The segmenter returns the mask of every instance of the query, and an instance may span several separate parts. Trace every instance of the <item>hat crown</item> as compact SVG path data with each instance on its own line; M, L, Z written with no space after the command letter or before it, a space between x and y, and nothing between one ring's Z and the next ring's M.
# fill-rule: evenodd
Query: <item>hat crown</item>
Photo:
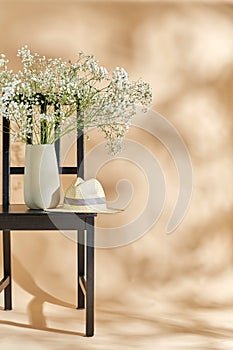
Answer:
M81 199L100 198L104 198L105 200L105 194L102 186L98 180L93 178L90 179L85 181L82 178L78 177L72 184L68 189L65 196L66 198L77 199Z

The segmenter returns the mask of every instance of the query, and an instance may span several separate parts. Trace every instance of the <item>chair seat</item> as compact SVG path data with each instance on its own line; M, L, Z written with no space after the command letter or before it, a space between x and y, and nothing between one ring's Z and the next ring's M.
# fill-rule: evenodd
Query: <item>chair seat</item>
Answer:
M25 204L14 204L9 206L8 210L4 210L2 205L0 208L0 230L6 230L4 229L15 230L71 230L84 229L85 223L87 217L94 217L98 214L94 213L78 213L70 212L72 213L52 212L46 212L42 210L29 209Z

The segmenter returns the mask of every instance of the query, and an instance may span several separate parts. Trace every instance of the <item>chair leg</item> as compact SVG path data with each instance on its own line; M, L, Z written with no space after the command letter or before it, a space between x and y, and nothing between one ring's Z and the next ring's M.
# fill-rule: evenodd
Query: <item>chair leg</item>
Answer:
M12 310L12 282L11 284L12 279L11 272L11 243L10 230L3 230L3 256L4 274L4 278L5 278L9 277L10 281L8 285L4 290L4 309L7 310Z
M85 307L85 296L83 291L81 287L80 281L80 277L83 277L85 273L85 266L84 262L85 258L84 252L85 254L84 247L84 230L82 229L81 228L78 232L77 255L78 254L77 260L78 262L78 292L77 301L78 305L77 308L80 309L84 309Z
M86 337L90 337L94 335L94 218L87 218L87 231L86 254Z

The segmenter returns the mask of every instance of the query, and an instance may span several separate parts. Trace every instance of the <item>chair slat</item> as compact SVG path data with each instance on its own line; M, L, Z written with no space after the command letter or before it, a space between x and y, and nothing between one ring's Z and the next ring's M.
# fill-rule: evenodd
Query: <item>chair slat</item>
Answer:
M78 130L77 135L77 175L83 178L84 178L84 147L83 142L84 144L84 138L82 130Z
M41 124L41 142L42 144L46 144L47 142L47 138L48 136L46 131L47 123L46 121L42 121ZM46 99L41 97L41 112L42 114L46 114L47 108Z
M59 169L59 173L62 174L68 174L66 175L70 174L72 175L73 174L77 174L77 167L60 167ZM23 175L24 173L24 167L10 167L10 175Z
M9 122L6 118L2 117L3 119L2 125L3 125L2 147L2 153L3 151L2 160L2 201L3 209L6 210L8 209L10 201L10 149L10 139L9 126Z
M80 177L84 178L84 138L83 131L80 129L78 129L77 132L77 170L77 175ZM77 109L77 119L81 118L80 117L80 114L79 107Z

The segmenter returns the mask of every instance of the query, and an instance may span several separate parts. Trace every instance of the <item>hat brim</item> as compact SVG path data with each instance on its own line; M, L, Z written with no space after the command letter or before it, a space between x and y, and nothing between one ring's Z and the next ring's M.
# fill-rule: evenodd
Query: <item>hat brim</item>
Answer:
M110 213L108 214L118 213L123 211L123 209L108 208L104 203L103 205L84 206L76 207L78 206L66 205L61 205L55 208L51 208L45 209L43 210L49 212L53 212L72 213L70 212L79 213L101 213L105 214Z

